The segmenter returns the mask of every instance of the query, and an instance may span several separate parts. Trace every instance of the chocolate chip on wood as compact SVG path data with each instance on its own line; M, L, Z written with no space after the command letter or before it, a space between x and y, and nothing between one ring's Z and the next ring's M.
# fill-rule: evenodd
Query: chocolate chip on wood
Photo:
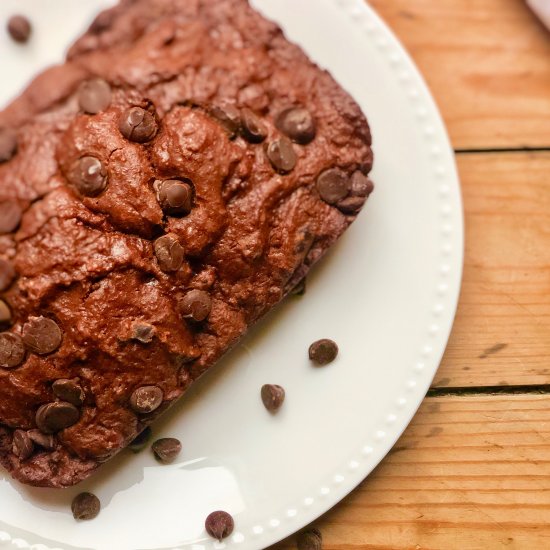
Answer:
M304 531L297 536L297 546L298 550L322 550L322 534L318 529L314 528Z

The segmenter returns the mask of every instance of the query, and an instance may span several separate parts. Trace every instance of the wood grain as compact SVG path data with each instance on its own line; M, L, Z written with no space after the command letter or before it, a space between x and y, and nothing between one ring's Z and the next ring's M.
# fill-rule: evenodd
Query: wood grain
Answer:
M443 361L434 381L434 387L494 386L550 384L550 152L532 153L462 155L458 157L466 217L466 239L465 266L461 299L451 338Z
M324 550L370 549L387 550L484 550L501 549L542 550L550 548L550 396L532 395L512 396L480 396L427 398L413 422L381 466L344 501L315 524L324 533ZM296 547L293 537L271 549L288 550Z
M550 147L550 34L537 20L522 0L398 0L369 0L408 48L427 80L440 106L449 129L454 146L458 148L533 147Z

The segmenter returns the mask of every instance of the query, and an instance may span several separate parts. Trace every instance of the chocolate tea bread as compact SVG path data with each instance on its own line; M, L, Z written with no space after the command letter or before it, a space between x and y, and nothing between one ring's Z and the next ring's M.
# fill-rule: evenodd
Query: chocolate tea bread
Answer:
M99 15L85 35L70 49L66 62L38 76L25 92L0 114L0 330L0 461L18 481L36 486L65 487L80 482L129 443L242 337L246 330L291 291L353 221L373 188L368 176L372 163L370 127L358 106L330 75L311 63L301 49L287 41L278 27L255 12L245 0L123 0L118 6Z

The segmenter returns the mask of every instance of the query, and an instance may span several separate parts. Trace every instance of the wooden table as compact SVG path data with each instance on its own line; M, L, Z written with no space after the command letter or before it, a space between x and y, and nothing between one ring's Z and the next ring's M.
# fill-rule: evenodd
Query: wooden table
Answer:
M462 294L453 333L445 356L429 394L405 434L375 472L345 500L313 525L322 531L326 549L449 550L499 549L550 550L550 35L519 0L369 0L410 50L429 84L442 111L457 154L466 213L466 259ZM296 548L293 537L272 548L278 550Z

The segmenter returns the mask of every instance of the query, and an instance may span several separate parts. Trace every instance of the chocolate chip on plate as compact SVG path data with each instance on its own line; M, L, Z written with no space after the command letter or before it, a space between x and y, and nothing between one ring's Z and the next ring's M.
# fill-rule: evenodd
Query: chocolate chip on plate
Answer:
M45 317L30 317L28 321L24 325L22 331L22 338L25 345L30 351L39 355L45 355L53 352L60 347L62 340L62 334L61 330L55 321Z
M175 235L171 234L167 234L157 239L154 243L154 251L158 262L161 269L166 272L175 272L182 266L184 258L184 250Z
M17 138L17 134L12 130L8 128L0 128L0 163L6 162L13 158L17 150L18 141Z
M276 125L279 130L294 141L303 145L309 144L316 137L316 124L311 112L304 108L291 108L282 112L276 119Z
M8 20L7 29L9 33L13 40L19 43L24 43L28 41L30 37L32 31L32 27L30 22L28 18L22 15L14 15Z
M51 434L46 434L37 429L33 429L28 431L27 430L27 434L32 441L37 445L41 447L46 450L53 450L56 445L55 437Z
M191 212L193 199L193 188L187 183L176 180L166 180L159 183L157 187L157 195L158 201L163 211L170 215L186 215Z
M252 143L260 143L266 139L268 131L266 126L262 119L251 110L245 107L242 111L242 128L243 134L246 140Z
M336 343L329 339L321 339L310 345L309 352L309 359L321 366L331 363L338 356L338 347Z
M13 436L12 451L22 462L31 456L34 450L34 444L28 435L24 430L15 430Z
M72 404L78 407L82 405L85 398L85 394L81 386L72 380L66 379L58 379L52 384L52 389L55 396L62 400Z
M0 258L0 292L4 291L10 287L12 283L16 276L15 270L12 264L8 261Z
M307 288L307 278L305 277L299 281L296 285L290 292L293 295L297 296L301 296L305 295Z
M85 156L80 159L74 164L69 177L70 181L77 189L80 194L87 197L97 197L106 187L108 182L107 173L101 161L95 157L91 156Z
M4 332L0 334L0 368L11 369L17 367L24 361L26 353L21 337L15 333Z
M212 300L210 296L207 292L199 290L192 290L186 294L182 302L182 308L183 316L191 319L197 322L202 322L209 316L212 308Z
M234 521L232 516L228 513L224 511L215 511L206 518L205 525L206 530L209 535L221 542L225 538L229 537L232 533L234 529Z
M169 464L173 462L180 453L182 449L181 442L175 438L161 438L153 443L152 450L158 460L165 464Z
M282 137L268 144L267 155L274 169L283 174L292 171L296 165L297 161L297 156L291 141L287 137Z
M234 138L238 133L241 126L241 115L238 108L231 104L226 103L222 105L215 105L210 109L210 113L228 132L231 138Z
M322 200L329 204L334 205L339 201L343 199L349 195L351 187L351 182L347 175L341 170L337 168L332 168L321 173L317 179L317 189Z
M74 518L78 520L91 520L95 518L99 515L101 507L100 500L94 494L87 492L83 492L75 497L72 502L71 507Z
M0 325L7 325L11 323L12 317L11 311L9 307L6 303L6 302L0 299Z
M297 546L298 550L322 550L322 534L318 529L314 528L305 531L299 534L297 538Z
M38 429L46 434L52 434L65 429L77 423L80 418L80 411L71 403L61 401L46 404L41 406L38 410L35 418Z
M82 83L79 89L78 96L79 105L82 110L89 114L97 114L107 109L111 103L112 97L112 92L111 87L108 82L100 78L93 78Z
M21 222L22 210L17 201L12 199L8 199L0 202L0 234L6 234L15 231Z
M158 130L158 124L153 114L143 108L137 107L131 107L122 114L119 121L119 129L123 136L131 141L139 143L144 143L149 141L154 138Z
M263 403L265 407L268 411L273 412L277 411L282 405L285 399L285 392L284 388L279 385L267 384L261 388L261 396Z
M130 406L137 414L148 414L159 408L163 401L164 397L163 391L158 386L142 386L142 387L135 389L130 398Z
M141 451L146 447L152 436L152 432L151 428L147 427L140 433L136 436L128 446L128 447L132 452L137 453Z

